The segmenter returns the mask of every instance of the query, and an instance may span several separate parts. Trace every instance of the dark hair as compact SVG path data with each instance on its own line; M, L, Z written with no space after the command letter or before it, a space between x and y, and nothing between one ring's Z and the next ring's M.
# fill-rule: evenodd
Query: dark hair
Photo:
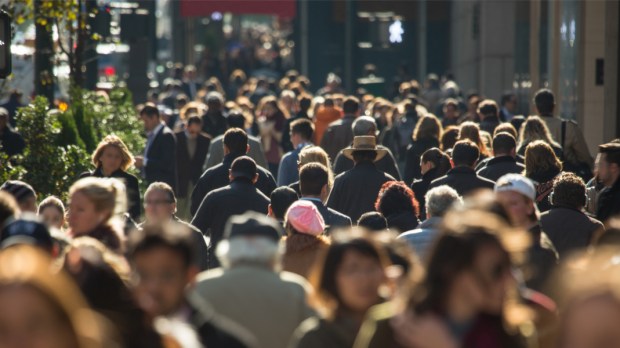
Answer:
M312 139L312 136L314 132L314 124L309 120L305 118L301 118L292 122L290 126L291 133L295 134L299 134L303 139L308 140Z
M202 125L202 117L199 116L195 114L190 115L187 120L187 125L189 126L194 124L201 125Z
M501 123L495 128L493 136L494 136L502 132L510 134L515 140L518 139L518 134L517 130L511 123L505 122L506 123Z
M537 91L534 97L534 103L537 109L540 114L552 114L554 110L555 104L555 100L554 95L552 91L548 89L542 89Z
M164 224L147 224L140 230L135 231L129 236L128 243L128 250L127 255L130 260L134 260L136 255L159 248L166 248L176 253L183 260L183 264L187 267L195 263L194 243L191 233L196 233L180 223L172 222Z
M478 159L480 154L478 147L475 143L470 140L459 140L455 145L453 149L452 158L455 166L459 166L463 165L466 166L473 166Z
M299 103L300 108L303 112L307 112L310 109L312 101L311 97L306 94L301 94L297 99Z
M506 154L515 149L516 149L516 139L510 134L506 132L500 132L494 136L492 145L494 153L497 157L497 154Z
M299 199L297 193L292 189L288 187L284 186L283 187L279 187L272 191L270 196L271 206L275 219L284 220L286 213L288 209L293 203Z
M332 107L334 106L334 102L333 98L329 97L326 97L323 104L326 107Z
M607 155L605 157L607 163L618 165L620 168L620 143L611 142L605 144L599 145L599 153Z
M313 162L306 164L300 169L299 178L300 189L302 196L313 195L311 196L316 196L320 195L321 191L324 186L328 184L329 180L329 172L327 167L322 164Z
M226 121L228 128L238 128L243 129L245 126L245 118L242 113L236 110L229 112L228 117L227 115Z
M447 151L453 148L459 136L460 131L458 127L456 126L449 126L445 128L440 140L441 144L441 148L443 151Z
M569 207L575 209L581 209L587 204L586 199L586 186L583 180L578 176L573 173L567 172L563 172L555 178L553 183L552 200L552 204L555 206Z
M160 114L158 109L156 105L150 102L148 102L144 104L144 105L140 110L139 115L142 116L146 116L150 118L154 118L155 117L159 118Z
M372 162L376 159L377 153L376 151L368 150L356 150L351 153L355 163L361 162L364 161L370 161Z
M366 228L371 231L383 231L388 229L388 224L387 220L381 213L376 211L368 212L361 215L357 222L357 226Z
M482 115L484 117L493 117L497 118L498 116L498 107L494 100L486 99L479 103L478 108L478 113Z
M377 197L375 204L375 209L387 217L400 212L411 212L417 217L419 213L419 205L412 190L405 184L399 181L388 181L382 185Z
M516 97L516 94L512 91L505 91L502 95L500 100L500 104L503 106L508 102L514 97Z
M344 100L343 105L343 110L345 114L354 114L358 112L359 108L359 101L356 97L350 96Z
M247 133L243 129L237 128L230 128L225 132L224 137L224 143L230 152L236 154L244 154L247 152L248 138Z
M433 163L434 169L435 167L436 174L440 177L446 174L451 168L451 164L450 157L439 149L435 147L426 150L422 155L420 160L424 163L429 162Z

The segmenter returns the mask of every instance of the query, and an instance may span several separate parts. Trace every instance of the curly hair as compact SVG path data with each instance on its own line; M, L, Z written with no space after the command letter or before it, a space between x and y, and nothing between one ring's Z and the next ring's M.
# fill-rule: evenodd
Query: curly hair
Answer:
M419 213L419 204L412 190L402 182L398 181L390 181L383 184L379 192L374 208L385 216L389 216L396 213L409 211L418 217Z

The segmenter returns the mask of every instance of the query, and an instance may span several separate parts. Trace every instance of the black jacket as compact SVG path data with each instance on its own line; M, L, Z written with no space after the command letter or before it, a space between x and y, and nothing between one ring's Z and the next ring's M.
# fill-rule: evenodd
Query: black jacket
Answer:
M527 177L534 181L536 192L536 204L540 212L546 212L551 208L551 204L548 198L553 188L553 183L555 178L560 174L560 170L554 169L546 171L532 173Z
M190 211L193 216L203 200L210 191L221 188L230 184L229 175L229 171L233 161L242 155L236 154L227 154L224 158L222 163L206 170L202 175L196 184L191 195L191 203ZM259 176L255 186L266 196L269 197L272 191L276 188L276 184L275 180L270 172L260 166L256 166Z
M618 178L611 188L604 188L600 193L598 197L597 212L596 216L599 221L606 222L610 218L615 215L620 214L620 178Z
M479 189L493 189L495 183L487 179L481 177L477 175L473 168L462 166L451 169L444 177L433 180L428 190L442 185L446 185L454 189L462 196Z
M485 117L480 123L480 130L485 131L492 135L493 135L495 128L500 124L500 120L496 117Z
M517 161L514 157L508 155L504 156L494 157L485 162L487 164L476 172L478 175L492 181L497 181L501 177L506 174L512 173L519 174L523 173L525 166Z
M21 134L17 132L9 127L7 127L0 136L0 144L3 146L0 150L6 153L9 157L23 152L25 148L26 144L24 139Z
M127 211L133 220L137 220L140 218L142 205L138 180L136 177L119 169L112 173L110 177L120 179L125 184L127 199ZM91 172L83 172L78 178L93 177L103 178L104 176L100 167Z
M406 158L404 173L404 182L409 185L416 179L420 178L421 176L420 159L423 153L427 150L434 147L439 147L439 141L433 137L429 139L420 139L415 141L407 147Z
M205 113L202 117L203 123L202 131L206 133L213 138L214 138L225 133L227 129L226 114L220 111L216 111L214 112L209 112Z
M391 181L396 181L393 177L377 169L375 165L371 162L362 162L356 164L354 168L337 176L327 202L327 206L350 217L352 221L357 221L362 214L370 211L374 211L374 204L381 186L386 182Z
M307 199L315 205L323 218L325 223L328 227L328 231L334 228L341 227L351 227L352 223L351 219L347 216L333 209L327 207L321 202L317 200L313 199Z
M548 211L541 214L540 223L542 228L552 241L561 259L567 256L570 252L579 250L585 248L590 245L593 236L597 230L603 228L602 222L590 217L581 211L572 208L558 207L554 206Z
M254 211L260 213L267 214L270 202L269 198L262 193L247 179L243 178L233 180L228 186L226 186L215 190L206 195L193 218L191 224L195 226L205 235L210 236L209 259L209 268L219 267L219 263L214 256L214 251L218 244L223 238L225 224L231 216L243 214L247 211Z
M414 193L414 195L419 204L420 212L420 218L422 221L426 220L425 200L425 196L429 189L431 182L439 177L437 170L437 168L432 168L422 175L422 179L417 179L411 184L411 188Z
M395 159L391 151L386 147L382 145L377 145L377 147L387 150L388 152L385 156L375 163L376 168L381 171L390 175L397 180L401 179L397 164ZM341 150L336 157L334 164L334 174L337 175L342 173L353 168L355 163L350 159L343 155L343 151Z
M530 288L540 292L546 288L549 278L553 272L555 267L558 263L559 257L553 243L547 234L542 231L540 224L537 224L528 230L532 238L532 244L528 251L527 273L526 285Z
M146 154L147 162L144 168L145 176L148 184L155 182L164 182L171 186L175 193L177 192L176 148L176 139L174 133L165 125L155 136Z
M418 217L414 215L412 211L404 211L385 216L388 223L388 227L391 229L394 229L401 233L412 230L417 228L420 222L419 223Z
M188 138L184 130L179 132L175 133L177 141L176 161L178 177L178 192L177 197L181 198L185 198L188 191L190 183L194 184L197 183L203 171L203 167L206 159L211 139L206 133L199 134L196 140L196 149L193 157L191 159L187 145Z

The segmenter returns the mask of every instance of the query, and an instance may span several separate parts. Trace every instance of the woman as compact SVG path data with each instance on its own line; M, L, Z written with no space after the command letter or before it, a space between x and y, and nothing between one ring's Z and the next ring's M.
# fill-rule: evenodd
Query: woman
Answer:
M122 193L122 184L114 179L85 178L78 181L70 188L69 195L69 210L68 219L69 229L68 234L74 238L81 236L88 236L98 240L110 249L116 252L122 252L123 248L123 241L121 229L119 229L116 223L116 216L121 215L124 210L125 203Z
M46 225L50 228L56 228L60 230L64 229L65 219L65 209L64 205L61 200L54 196L49 196L42 201L39 205L37 214L41 217Z
M422 177L421 179L417 179L412 183L411 188L419 204L420 212L419 216L421 221L426 219L426 213L425 196L432 181L445 175L452 168L450 157L439 149L435 147L424 152L421 157L420 162Z
M303 151L299 152L298 167L300 170L305 164L312 163L319 163L324 165L328 170L328 190L332 190L331 189L334 179L334 175L332 169L331 163L328 155L321 147L317 146L309 146L301 150ZM297 194L301 197L301 193L300 189L299 180L289 185L289 187L295 190Z
M258 121L263 146L269 169L272 174L277 180L277 175L279 163L282 156L282 149L280 145L283 130L286 119L284 113L280 108L277 100L274 96L264 97L261 101L261 106L259 106L260 114Z
M430 114L420 118L416 125L412 136L414 141L407 148L404 176L404 182L410 185L415 179L421 178L420 158L425 151L434 147L439 147L439 141L441 137L443 129L439 120L436 116Z
M323 235L326 227L325 223L320 213L316 207L312 202L299 200L293 203L287 211L285 221L285 228L287 236L283 239L286 247L282 262L283 266L283 270L298 274L307 279L311 269L316 260L318 255L329 247L330 241L327 237Z
M126 171L133 165L134 161L133 157L126 146L120 138L115 135L108 135L99 143L92 156L92 163L96 168L94 171L81 174L80 178L91 176L101 178L115 178L119 179L125 184L126 190L126 199L128 212L132 219L139 220L141 212L141 203L138 179L133 175Z
M554 179L562 172L562 164L551 147L545 142L540 139L529 144L525 151L525 170L524 175L528 178L534 181L536 190L536 204L541 213L551 209L551 204L548 199L549 194L552 192Z
M382 301L379 291L380 287L386 283L385 268L389 262L383 250L379 247L368 237L361 234L349 232L335 235L334 240L324 256L316 266L315 288L317 293L316 299L317 305L322 314L321 318L311 318L302 323L293 337L293 342L289 347L304 348L313 348L320 347L341 348L352 347L359 328L368 309Z
M526 149L529 144L537 140L543 141L551 146L557 158L562 158L563 154L562 148L558 143L554 141L545 122L539 116L529 116L521 127L519 142L517 149L518 154L522 156L525 154Z
M460 129L456 126L449 126L445 128L440 141L442 146L439 148L447 154L450 155L455 144L458 140Z
M0 347L72 348L94 348L105 347L104 340L107 335L103 333L97 318L89 308L76 285L63 273L54 273L51 266L52 260L42 252L30 246L22 245L12 247L0 253L0 312Z
M466 122L462 123L460 127L459 138L458 140L462 140L466 139L470 140L476 144L480 151L479 162L491 156L490 152L485 144L482 139L481 132L478 124L470 121Z
M418 217L419 209L418 203L411 189L401 181L390 181L382 185L375 203L375 209L379 212L384 215L388 222L388 228L402 232L409 231L415 229L419 223Z

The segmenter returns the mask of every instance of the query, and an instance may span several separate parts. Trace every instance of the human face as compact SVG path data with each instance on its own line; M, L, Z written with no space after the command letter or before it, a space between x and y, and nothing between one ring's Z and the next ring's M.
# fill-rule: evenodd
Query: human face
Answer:
M175 212L176 208L176 204L169 199L168 195L164 191L158 190L151 190L145 195L144 200L145 215L147 220L150 222L163 222L168 220L172 217Z
M100 161L103 172L109 175L116 171L120 169L123 159L121 150L115 146L111 146L109 145L104 148L102 152L101 156L99 160Z
M599 153L597 156L595 165L597 174L598 180L606 186L610 187L615 183L616 178L617 166L608 162L606 158L606 154Z
M425 162L421 161L420 164L421 169L421 173L424 174L430 170L434 167L434 165L431 161Z
M68 222L73 234L77 236L86 234L93 230L100 225L106 220L106 215L109 215L109 212L100 212L96 211L95 206L87 196L78 190L70 198L68 216Z
M70 326L53 305L35 289L27 286L5 286L0 292L0 338L0 347L7 348L77 348L77 341L71 330Z
M620 348L620 331L617 326L620 321L620 305L608 296L599 296L587 299L573 305L571 309L564 314L564 324L561 330L559 348Z
M134 258L133 263L134 272L136 279L134 290L134 295L140 307L153 317L163 315L169 315L179 310L184 300L184 296L186 287L193 279L197 272L193 266L188 267L184 262L183 258L176 252L168 248L162 247L157 247L137 253Z
M511 191L496 192L496 197L499 202L507 212L513 225L519 227L523 227L527 228L531 222L529 217L535 212L534 203L519 193Z
M385 278L384 271L379 262L372 258L355 251L350 250L345 253L341 264L336 273L336 282L339 295L343 303L344 307L358 313L364 313L372 306L378 303L380 299L378 292L380 285L384 282Z
M189 133L190 137L195 139L199 135L201 131L202 125L197 123L193 123L193 124L187 126L187 132Z
M149 132L155 129L156 127L160 122L159 118L157 117L151 117L147 116L144 114L140 114L140 117L143 123L145 131Z
M47 206L40 212L40 216L43 218L43 222L49 227L53 227L59 229L63 227L65 220L64 216L59 209L53 206Z
M25 212L36 213L37 211L37 200L36 196L28 196L30 197L24 199L20 202L19 203L19 207L21 212Z
M516 112L517 108L517 100L516 96L512 96L505 104L504 107L509 111L513 113Z

